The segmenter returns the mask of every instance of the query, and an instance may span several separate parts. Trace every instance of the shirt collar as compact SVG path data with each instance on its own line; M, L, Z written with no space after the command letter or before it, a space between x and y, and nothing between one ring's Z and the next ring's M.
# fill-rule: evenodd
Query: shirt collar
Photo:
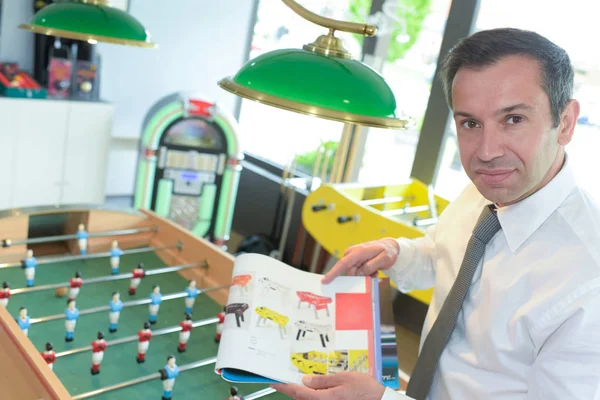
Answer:
M564 201L576 186L574 174L565 153L565 162L562 168L552 180L542 188L528 197L514 204L496 209L498 218L510 248L513 253L539 228Z

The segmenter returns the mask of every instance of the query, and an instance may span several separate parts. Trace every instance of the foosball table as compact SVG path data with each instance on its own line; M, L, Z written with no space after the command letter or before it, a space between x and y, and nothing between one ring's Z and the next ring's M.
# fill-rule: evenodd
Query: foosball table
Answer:
M218 344L217 325L223 321L217 317L226 303L232 275L233 257L214 245L150 211L126 210L92 206L74 206L20 209L0 211L0 353L3 361L0 365L1 398L12 399L170 399L223 399L229 397L231 385L214 372ZM236 389L248 400L265 397L272 400L285 398L264 385L242 384ZM60 228L49 232L50 226Z

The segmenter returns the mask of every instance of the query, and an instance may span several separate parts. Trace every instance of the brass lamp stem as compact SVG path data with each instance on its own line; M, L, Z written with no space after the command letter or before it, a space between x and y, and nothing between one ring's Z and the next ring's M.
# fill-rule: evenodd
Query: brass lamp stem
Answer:
M376 32L376 27L371 25L336 20L320 16L310 11L297 3L293 0L282 0L286 5L303 18L311 22L329 29L359 34L366 36L374 36Z

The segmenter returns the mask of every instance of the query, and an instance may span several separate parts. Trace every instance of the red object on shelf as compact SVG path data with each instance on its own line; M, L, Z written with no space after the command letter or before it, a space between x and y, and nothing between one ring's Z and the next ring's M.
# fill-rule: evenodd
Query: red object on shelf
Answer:
M196 115L206 117L212 116L215 104L213 103L197 100L189 99L190 106L189 113L191 115Z

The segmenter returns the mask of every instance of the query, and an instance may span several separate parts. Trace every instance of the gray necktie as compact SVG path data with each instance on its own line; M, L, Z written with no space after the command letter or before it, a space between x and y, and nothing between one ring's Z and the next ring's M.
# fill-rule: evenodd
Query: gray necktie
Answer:
M406 391L407 395L417 400L425 400L430 390L439 359L448 342L456 323L457 318L472 282L477 266L483 255L487 244L491 239L501 228L493 204L484 208L474 229L466 250L462 264L457 277L443 305L441 310L424 343Z

